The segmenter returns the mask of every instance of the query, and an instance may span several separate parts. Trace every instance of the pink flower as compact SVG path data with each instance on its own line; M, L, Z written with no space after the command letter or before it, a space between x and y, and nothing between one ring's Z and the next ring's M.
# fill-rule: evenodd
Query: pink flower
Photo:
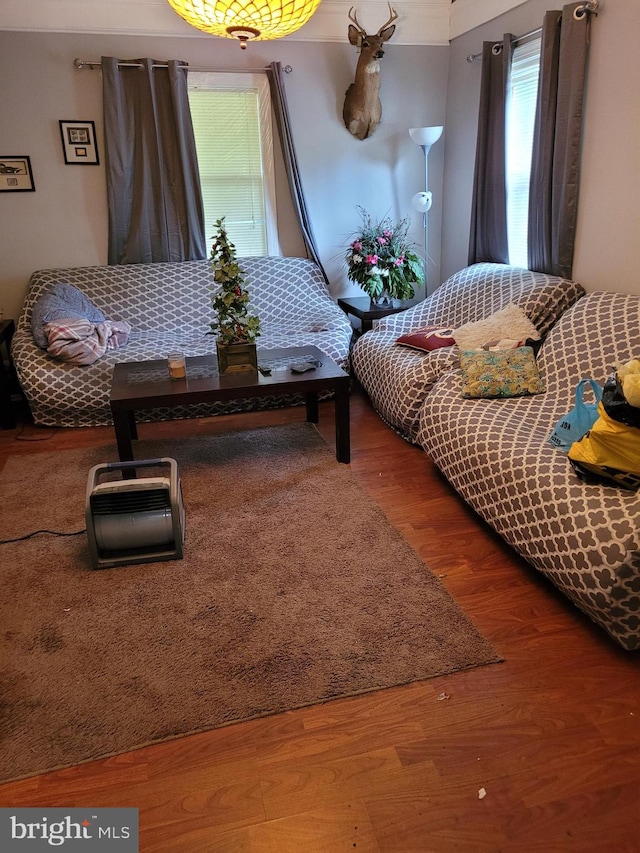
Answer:
M377 264L378 260L378 256L374 254L375 255L367 255L366 260L367 264L373 265Z
M383 231L383 236L387 238L391 238L392 236L392 231L388 229L387 229Z
M404 256L401 256L394 261L395 266L402 266L402 265L404 262Z
M351 244L353 249L359 252L362 248L362 243L359 241L355 241Z
M384 236L381 236L377 238L379 245L384 245L388 242L387 241Z

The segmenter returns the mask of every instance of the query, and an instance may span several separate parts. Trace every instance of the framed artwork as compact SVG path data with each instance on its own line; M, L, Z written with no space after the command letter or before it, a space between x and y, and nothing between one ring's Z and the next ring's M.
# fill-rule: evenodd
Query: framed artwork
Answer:
M35 187L30 162L30 157L25 155L17 156L0 156L0 191L16 192L21 191L35 191Z
M67 120L59 120L65 163L69 164L90 165L99 165L99 160L95 134L95 126L93 121Z

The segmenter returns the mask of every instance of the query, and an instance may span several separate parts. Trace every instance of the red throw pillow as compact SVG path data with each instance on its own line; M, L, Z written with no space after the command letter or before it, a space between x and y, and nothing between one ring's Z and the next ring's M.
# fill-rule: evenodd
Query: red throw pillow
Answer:
M453 346L455 342L452 329L444 329L437 327L429 327L404 334L397 339L395 343L425 351L432 351L439 348Z

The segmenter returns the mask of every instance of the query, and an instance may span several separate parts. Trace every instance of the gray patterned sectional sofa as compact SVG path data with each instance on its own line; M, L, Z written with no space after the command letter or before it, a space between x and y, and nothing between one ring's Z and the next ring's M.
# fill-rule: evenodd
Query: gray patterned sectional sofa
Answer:
M385 320L358 340L352 352L353 368L379 413L396 431L425 450L463 499L533 566L543 573L565 596L627 650L640 649L640 493L613 486L588 484L577 477L566 455L546 443L555 422L573 407L576 384L583 378L592 377L602 385L618 364L640 356L640 296L608 293L584 293L577 284L503 266L480 264L456 274L424 303ZM520 305L544 336L535 361L546 389L542 394L504 399L464 399L456 346L424 354L395 344L402 332L435 324L454 329L466 322L488 316L510 299Z
M355 344L351 356L352 370L368 394L377 412L394 430L415 444L422 405L437 379L457 363L457 350L450 348L437 349L427 354L394 343L402 333L430 326L453 329L486 317L512 303L521 307L543 337L567 308L583 295L584 289L576 282L501 264L479 263L455 273L429 297L408 310L381 320L372 331L362 336Z
M36 424L52 426L94 426L110 424L109 392L114 362L165 358L171 350L182 350L188 357L215 352L215 339L207 333L212 316L211 297L212 276L208 260L196 261L42 270L33 274L13 340L12 351L18 376ZM347 318L328 293L323 275L315 263L303 258L253 257L240 259L254 309L261 321L260 347L272 348L314 345L347 370L352 329ZM82 292L108 319L128 321L132 328L127 345L110 351L91 365L77 366L54 359L34 343L30 319L36 301L56 283L69 283ZM171 412L172 417L194 414L219 414L295 402L285 397L223 403ZM160 409L144 414L145 419L160 419L170 414Z
M460 372L454 369L442 377L421 408L416 439L463 498L522 556L552 581L573 603L607 631L626 650L640 649L640 493L608 485L587 484L578 478L565 454L546 443L555 422L573 407L575 386L581 378L592 377L602 385L618 364L640 356L640 296L597 292L586 295L567 311L546 337L537 355L537 364L547 392L541 395L498 400L469 400L460 398Z

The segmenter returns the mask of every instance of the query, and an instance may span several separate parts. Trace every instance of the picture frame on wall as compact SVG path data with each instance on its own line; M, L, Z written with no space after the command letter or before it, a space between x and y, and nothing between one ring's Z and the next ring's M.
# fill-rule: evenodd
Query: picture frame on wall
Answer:
M62 140L65 164L70 165L99 165L99 159L95 131L95 125L93 121L72 120L60 120L59 123Z
M5 192L21 192L36 191L31 168L30 157L26 155L6 156L0 155L0 191Z

